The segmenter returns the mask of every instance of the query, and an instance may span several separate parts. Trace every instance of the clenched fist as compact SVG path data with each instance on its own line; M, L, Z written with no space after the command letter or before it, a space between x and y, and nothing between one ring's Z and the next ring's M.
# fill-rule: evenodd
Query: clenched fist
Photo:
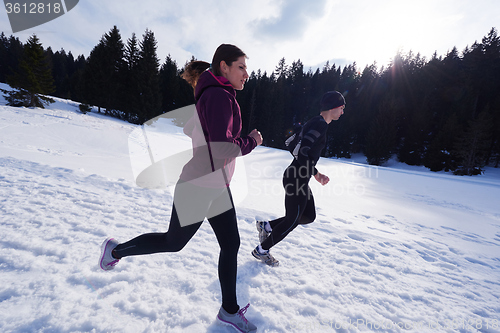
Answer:
M249 135L251 137L255 139L257 143L257 145L261 145L263 141L262 135L261 134L258 130L254 129Z

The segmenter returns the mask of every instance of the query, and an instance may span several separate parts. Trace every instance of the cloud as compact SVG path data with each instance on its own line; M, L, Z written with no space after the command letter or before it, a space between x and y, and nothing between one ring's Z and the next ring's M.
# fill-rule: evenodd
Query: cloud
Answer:
M289 0L283 2L281 10L277 16L255 20L249 23L254 32L256 38L267 38L281 40L290 40L302 37L310 22L323 16L326 4L326 0L312 0L308 1L298 0Z

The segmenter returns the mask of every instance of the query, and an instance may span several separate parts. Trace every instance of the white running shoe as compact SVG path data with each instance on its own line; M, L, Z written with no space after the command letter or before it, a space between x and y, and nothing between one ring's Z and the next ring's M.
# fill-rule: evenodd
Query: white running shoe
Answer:
M274 258L270 253L269 250L261 252L258 250L259 246L258 246L252 251L252 255L257 259L272 267L276 267L279 266L279 261Z
M256 227L258 231L259 235L259 242L262 243L271 233L266 230L266 225L270 230L270 226L268 221L256 221Z
M106 271L112 270L114 267L119 261L119 259L114 258L111 253L114 248L120 243L113 238L108 238L102 243L101 248L101 255L99 260L99 264L100 268Z
M230 314L221 307L217 316L217 319L223 324L235 328L238 332L245 333L253 333L257 332L257 327L246 319L244 315L251 304L247 304L244 308L240 309L236 314Z

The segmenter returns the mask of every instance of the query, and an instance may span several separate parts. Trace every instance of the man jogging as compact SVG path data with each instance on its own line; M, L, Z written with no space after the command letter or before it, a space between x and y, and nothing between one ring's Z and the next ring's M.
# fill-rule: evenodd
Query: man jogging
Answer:
M285 191L285 216L271 221L256 221L260 244L253 250L252 255L257 259L271 266L278 266L279 262L269 253L269 249L281 241L300 224L307 224L315 221L316 213L313 195L309 186L309 181L312 176L322 185L326 185L329 181L328 177L317 170L316 165L322 151L325 146L328 124L334 120L338 120L344 112L345 100L342 94L337 91L329 91L323 95L320 105L320 114L311 119L304 125L300 134L301 138L296 147L292 147L294 159L284 172L283 179L283 184Z

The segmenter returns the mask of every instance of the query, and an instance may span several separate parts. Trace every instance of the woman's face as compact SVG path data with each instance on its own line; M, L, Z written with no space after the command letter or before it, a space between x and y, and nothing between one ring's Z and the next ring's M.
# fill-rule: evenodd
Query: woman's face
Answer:
M223 61L221 63L221 70L224 77L227 78L235 90L242 90L244 87L244 85L249 76L247 72L246 60L246 56L241 56L229 66Z

